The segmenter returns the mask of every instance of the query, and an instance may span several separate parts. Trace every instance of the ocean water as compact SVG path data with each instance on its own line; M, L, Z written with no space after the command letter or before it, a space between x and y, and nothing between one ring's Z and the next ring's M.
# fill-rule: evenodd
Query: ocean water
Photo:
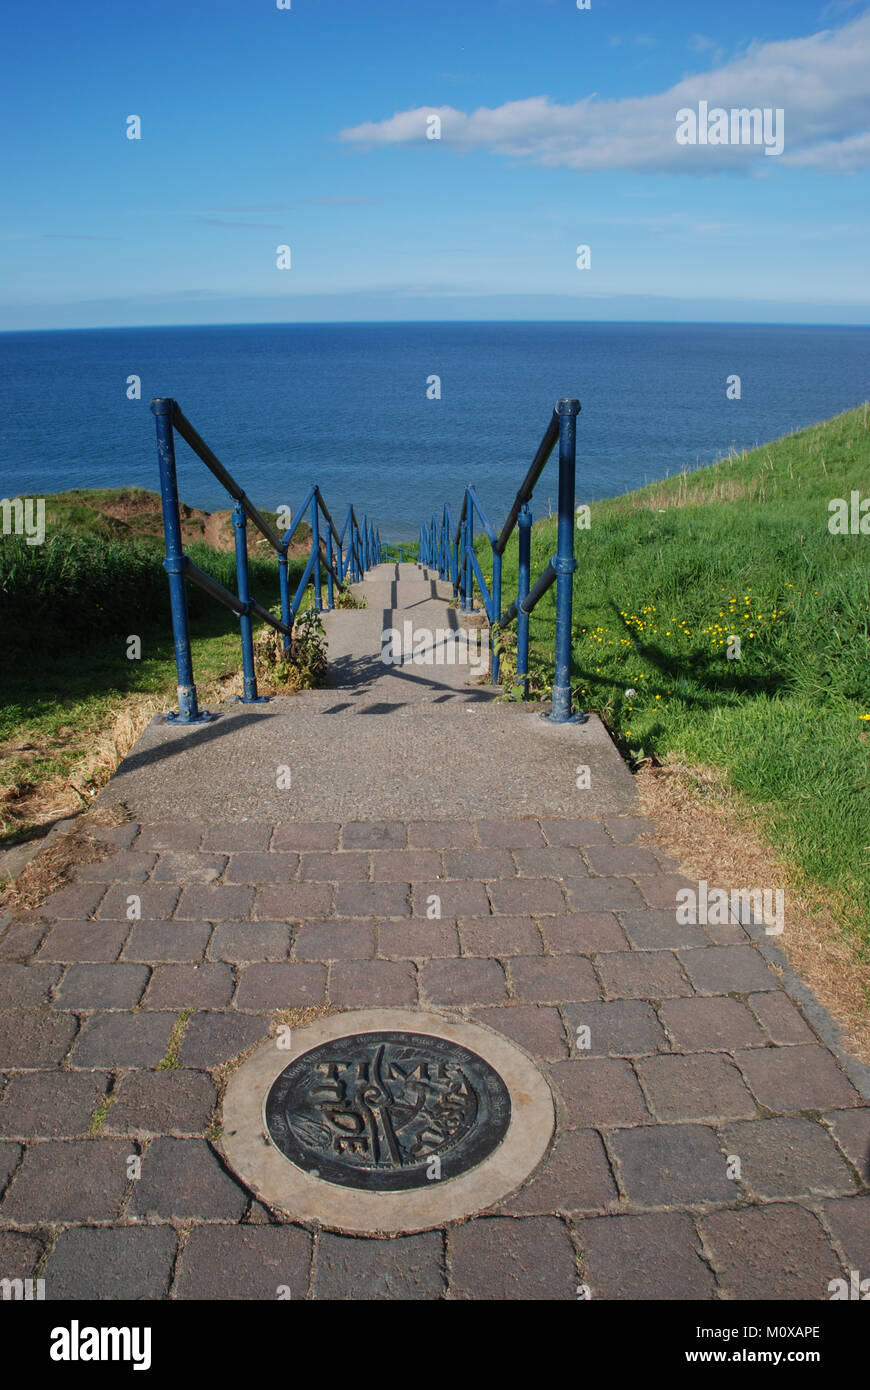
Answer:
M116 329L0 334L0 490L4 496L40 495L72 487L159 486L151 397L173 396L206 441L255 502L265 507L297 506L310 482L317 481L339 524L348 503L373 517L384 539L408 539L445 500L458 507L465 483L473 480L494 527L500 527L559 396L575 396L582 402L578 428L577 502L609 496L771 439L857 404L870 396L870 328L606 323L438 323L259 325ZM228 505L225 493L200 461L178 440L180 494L187 503L212 510ZM535 518L556 507L555 457L541 479L532 505ZM741 377L741 400L726 399L726 377ZM127 399L127 377L141 377L141 400ZM440 377L441 399L427 398L427 380Z

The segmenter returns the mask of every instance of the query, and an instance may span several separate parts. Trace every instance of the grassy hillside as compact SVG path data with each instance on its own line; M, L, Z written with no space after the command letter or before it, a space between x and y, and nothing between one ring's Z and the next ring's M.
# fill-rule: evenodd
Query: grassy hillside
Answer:
M575 576L573 674L579 705L602 714L629 758L674 758L724 769L768 838L810 880L825 887L841 907L842 920L870 944L870 536L830 534L828 503L832 498L870 497L870 407L866 405L756 450L592 506L590 530L577 531L578 568ZM551 670L555 606L553 589L532 617L532 638L537 655ZM533 528L533 576L556 549L555 519ZM516 540L505 556L505 600L516 591ZM578 467L578 503L582 501L582 451Z

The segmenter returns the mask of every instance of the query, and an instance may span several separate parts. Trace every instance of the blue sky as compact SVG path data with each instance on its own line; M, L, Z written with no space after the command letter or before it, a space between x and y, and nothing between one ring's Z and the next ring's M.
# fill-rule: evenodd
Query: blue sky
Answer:
M867 254L870 237L870 5L861 3L757 0L698 6L697 0L593 0L586 11L571 0L297 0L285 11L272 0L83 0L6 0L0 78L3 145L0 209L0 329L308 320L560 318L866 323L870 320ZM784 152L769 158L760 147L679 147L674 137L676 110L700 102L784 110ZM440 115L441 140L425 139L427 112ZM591 269L577 270L576 246L591 247ZM291 269L277 269L276 247L291 246ZM142 139L125 137L129 115L141 117Z

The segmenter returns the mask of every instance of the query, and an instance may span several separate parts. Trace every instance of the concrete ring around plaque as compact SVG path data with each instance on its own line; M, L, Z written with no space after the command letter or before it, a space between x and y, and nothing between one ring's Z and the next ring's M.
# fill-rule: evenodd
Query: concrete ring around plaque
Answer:
M289 1047L270 1037L230 1078L223 1101L220 1147L229 1166L260 1199L295 1219L362 1235L420 1231L482 1211L518 1188L544 1158L555 1127L555 1108L549 1085L530 1059L502 1035L433 1013L403 1009L367 1009L339 1013L291 1031Z

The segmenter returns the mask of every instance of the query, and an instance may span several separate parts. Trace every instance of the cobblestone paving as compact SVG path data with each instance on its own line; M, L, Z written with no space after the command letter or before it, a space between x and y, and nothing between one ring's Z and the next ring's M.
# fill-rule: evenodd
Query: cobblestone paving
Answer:
M44 1277L50 1298L273 1298L281 1286L295 1299L576 1299L581 1285L596 1299L827 1299L829 1281L856 1269L870 1275L870 1110L850 1062L822 1040L784 984L761 928L677 925L675 865L636 842L651 826L634 816L595 820L323 824L131 824L96 832L112 849L34 912L5 925L0 946L0 1277ZM224 1167L213 1144L222 1066L276 1027L275 1011L327 1005L335 1009L417 1004L500 1031L532 1056L550 1081L559 1110L553 1149L525 1185L494 1209L444 1229L377 1240L308 1229L264 1208ZM442 919L426 918L427 898L441 896ZM590 1029L590 1048L575 1046L582 1028ZM142 907L138 921L127 918L133 896Z

